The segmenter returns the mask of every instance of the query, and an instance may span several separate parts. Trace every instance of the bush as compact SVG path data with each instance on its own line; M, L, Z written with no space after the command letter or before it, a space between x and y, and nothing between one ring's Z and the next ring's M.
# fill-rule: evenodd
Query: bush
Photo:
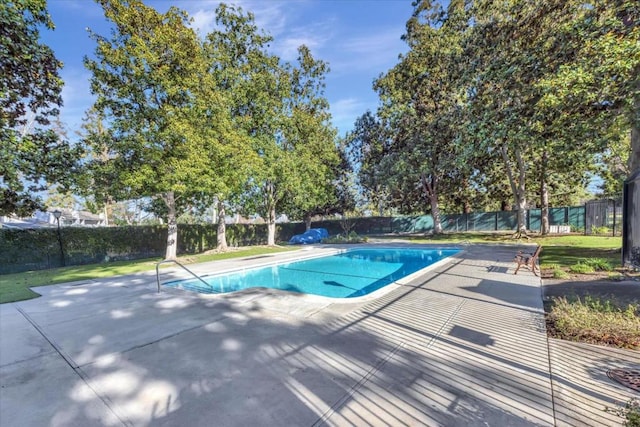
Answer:
M566 298L557 298L553 300L553 305L547 318L550 332L556 337L569 340L616 346L623 348L640 349L640 305L627 304L626 306L619 305L608 299L603 299L587 296L582 300L578 298L572 301Z
M616 415L625 419L625 423L623 425L626 427L640 427L640 401L636 398L632 398L626 402L625 406L614 409L606 408L607 412L613 413Z
M561 269L559 268L554 268L553 271L553 278L558 279L565 279L569 277L569 274Z
M591 266L594 270L599 271L611 271L612 269L611 264L606 259L600 258L590 258L583 261L581 262L584 264Z
M611 233L611 229L608 227L604 226L602 227L592 226L591 229L592 234L597 234L595 235L602 234L609 234Z
M322 240L322 243L333 244L340 244L347 243L351 244L360 243L364 243L368 241L367 237L360 236L352 231L347 235L340 234L333 237L326 238Z
M596 272L593 266L580 262L568 268L570 269L568 270L573 273L584 274Z

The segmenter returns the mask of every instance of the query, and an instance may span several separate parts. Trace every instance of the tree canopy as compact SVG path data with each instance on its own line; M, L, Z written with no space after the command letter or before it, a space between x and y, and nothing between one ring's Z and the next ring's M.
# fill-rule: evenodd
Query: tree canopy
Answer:
M0 3L0 89L0 215L15 214L28 217L33 211L46 209L39 193L47 188L47 182L68 186L80 150L61 137L54 124L62 104L61 92L63 83L59 76L59 71L62 65L50 48L39 41L39 31L42 27L53 31L54 26L47 12L45 0L10 1Z
M501 205L503 209L518 209L518 232L526 232L525 209L540 205L545 218L549 205L568 200L567 194L582 194L598 163L612 165L625 157L619 150L630 146L629 170L634 170L640 148L638 138L640 54L639 3L634 1L612 0L577 1L555 0L542 3L531 0L513 0L504 2L452 0L445 8L440 2L421 0L414 3L414 14L408 19L405 37L409 50L394 67L373 83L382 103L375 117L366 114L356 121L351 141L362 188L376 199L384 188L385 207L394 206L406 213L428 211L434 216L436 233L441 199L448 210ZM548 224L543 217L542 232L548 231ZM512 202L507 200L506 188L510 189Z

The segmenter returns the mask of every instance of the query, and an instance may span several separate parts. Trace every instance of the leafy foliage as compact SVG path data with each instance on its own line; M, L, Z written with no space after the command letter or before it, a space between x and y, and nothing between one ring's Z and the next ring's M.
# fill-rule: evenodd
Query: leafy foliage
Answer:
M639 85L638 3L631 1L596 0L591 2L553 0L542 4L533 0L495 1L452 1L444 8L439 2L417 1L404 38L409 46L409 52L401 57L399 63L374 83L382 101L376 117L368 113L357 120L351 137L352 157L365 194L382 210L393 205L406 213L425 211L423 196L431 202L431 210L438 209L442 198L445 211L471 211L472 207L510 209L514 206L518 213L518 231L525 232L525 210L535 203L542 208L542 232L548 231L550 206L579 202L598 161L609 193L618 191L622 176L635 168L624 166L625 158L631 166L640 150L640 135L638 131Z
M462 49L461 42L466 30L464 6L460 1L452 1L446 10L438 3L421 1L416 3L413 15L407 24L407 32L404 38L411 49L393 69L376 81L374 85L381 97L382 105L379 113L390 130L392 140L385 154L389 165L387 177L391 191L391 203L399 207L402 212L415 212L426 204L434 218L434 233L441 233L439 193L448 188L450 192L470 176L471 171L465 167L469 157L459 133L462 121L462 103L464 99L464 88L461 81Z
M61 138L52 124L58 115L62 100L60 93L63 85L58 73L62 65L49 47L39 42L39 26L52 30L54 26L47 12L45 0L11 0L0 3L0 64L3 71L0 77L0 175L0 215L16 214L20 216L27 216L37 209L46 209L37 192L46 189L46 182L56 182L67 187L80 151Z

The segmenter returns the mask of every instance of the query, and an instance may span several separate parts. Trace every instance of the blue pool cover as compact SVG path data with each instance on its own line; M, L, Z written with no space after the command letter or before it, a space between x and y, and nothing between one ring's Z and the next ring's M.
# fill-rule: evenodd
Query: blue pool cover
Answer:
M201 293L226 293L256 287L262 287L339 298L348 298L366 295L432 264L457 253L459 249L448 248L436 249L413 249L378 248L374 249L356 249L328 256L217 275L204 277L209 286L196 279L168 282L163 285Z

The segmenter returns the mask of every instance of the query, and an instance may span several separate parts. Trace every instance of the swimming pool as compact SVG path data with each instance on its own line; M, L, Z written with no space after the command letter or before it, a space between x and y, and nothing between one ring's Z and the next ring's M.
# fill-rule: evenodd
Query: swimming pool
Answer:
M366 295L385 286L459 252L457 248L419 249L377 248L373 249L354 249L332 255L210 276L203 278L209 286L195 279L168 282L163 285L200 293L227 293L255 287L263 287L335 298L351 298Z

